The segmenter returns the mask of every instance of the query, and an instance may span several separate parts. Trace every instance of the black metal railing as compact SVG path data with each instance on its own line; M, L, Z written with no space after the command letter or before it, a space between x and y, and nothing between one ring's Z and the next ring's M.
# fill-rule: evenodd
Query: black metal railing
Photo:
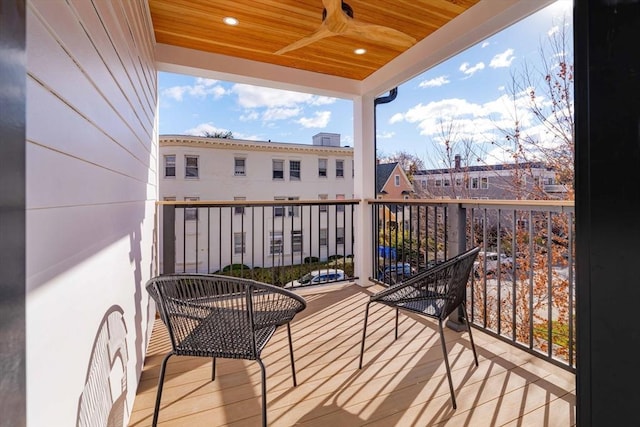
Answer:
M370 201L372 208L374 244L372 251L372 273L370 279L388 285L474 246L481 246L481 251L474 266L467 294L467 304L470 320L473 325L520 348L570 370L575 370L575 310L574 213L573 202L561 201L415 200L389 201Z
M444 260L448 251L448 230L447 223L449 206L445 203L440 203L429 201L408 200L399 202L387 202L378 200L370 202L372 207L372 220L374 240L372 271L371 279L390 284L394 283L420 270L434 265Z
M281 286L292 287L342 281L354 278L353 260L354 228L357 200L313 201L283 201L273 202L221 201L160 202L162 215L161 252L161 272L166 273L178 272L217 273L247 277Z
M476 326L531 353L575 372L575 219L573 202L561 201L547 201L515 202L495 201L480 203L463 203L460 208L466 210L467 246L478 246L482 248L475 267L467 303L471 322Z
M468 313L473 326L569 370L575 370L575 279L574 210L572 202L559 201L415 200L369 200L373 241L369 280L379 283L391 284L474 246L481 247L467 291ZM353 254L357 234L356 221L359 200L250 202L246 201L211 202L162 202L161 272L219 273L247 277L282 286L304 286L357 278Z

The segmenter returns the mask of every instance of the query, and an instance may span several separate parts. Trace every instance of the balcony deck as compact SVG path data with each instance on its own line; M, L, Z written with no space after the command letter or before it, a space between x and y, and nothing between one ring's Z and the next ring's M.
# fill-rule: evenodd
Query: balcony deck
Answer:
M473 333L479 358L479 367L475 368L467 333L445 331L458 407L452 408L436 323L431 320L401 313L399 338L394 342L394 311L382 305L372 305L363 369L359 371L358 362L365 306L369 293L379 290L377 286L365 288L352 284L300 290L309 306L291 322L298 386L292 387L286 328L279 329L263 352L267 373L267 418L270 426L434 426L438 425L491 426L575 426L575 375L477 330ZM260 392L260 371L257 362L219 359L215 381L211 382L211 362L203 358L173 357L168 364L159 420L160 426L255 426L261 423ZM160 365L170 346L162 322L156 320L130 422L131 427L150 426Z

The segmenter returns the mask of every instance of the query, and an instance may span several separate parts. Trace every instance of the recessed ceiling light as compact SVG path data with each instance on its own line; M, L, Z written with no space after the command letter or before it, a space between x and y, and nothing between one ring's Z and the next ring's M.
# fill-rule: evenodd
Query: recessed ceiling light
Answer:
M357 48L359 49L355 49L354 52L357 55L362 55L366 53L366 49L362 48Z
M237 19L233 17L225 17L224 19L223 17L223 22L228 25L233 26L239 25L237 24L239 23L238 19Z

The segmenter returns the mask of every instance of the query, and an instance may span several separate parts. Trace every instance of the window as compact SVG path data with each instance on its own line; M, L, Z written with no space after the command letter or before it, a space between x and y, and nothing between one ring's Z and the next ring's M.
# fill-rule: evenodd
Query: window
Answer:
M463 182L462 178L456 178L455 181L455 186L458 187L462 186Z
M435 182L435 186L438 187L442 186L442 180L440 179L436 179Z
M322 212L326 213L328 208L327 205L320 205L319 208L319 212L324 213ZM320 194L319 197L320 200L328 200L328 195L326 194Z
M336 229L336 244L339 245L344 245L345 242L344 229L343 227L340 227Z
M175 177L176 167L176 156L174 155L165 155L164 157L165 177Z
M290 162L289 160L290 172L290 180L300 180L301 176L301 162L292 160Z
M479 187L479 178L472 178L471 181L471 189L478 189Z
M282 160L274 160L272 161L273 169L273 179L276 180L280 180L284 179L284 161Z
M319 238L319 245L322 247L327 247L328 245L328 235L327 228L322 228L320 229Z
M274 217L280 217L284 216L284 206L274 206L273 211ZM284 197L274 197L274 200L277 201L282 200L286 200L286 198Z
M344 160L336 160L336 177L339 178L343 178L344 176Z
M291 239L291 246L292 252L302 252L303 240L302 230L292 230Z
M400 177L399 175L395 175L394 178L395 186L400 186Z
M246 159L244 158L235 158L234 161L234 175L237 176L245 176L246 174Z
M287 210L288 212L288 216L293 217L298 217L300 208L299 206L291 205L289 205ZM289 197L288 200L292 201L299 200L299 197Z
M344 212L345 208L345 205L336 205L336 212ZM345 200L345 195L343 194L337 194L336 197L337 200Z
M420 180L422 189L426 189L427 187L427 182L426 180L422 180L421 182Z
M198 178L199 174L198 167L198 157L196 156L185 156L185 177L188 178Z
M486 177L484 177L480 179L480 188L483 189L488 189L488 178Z
M444 179L444 185L445 187L449 187L451 184L449 179Z
M279 254L283 253L283 233L280 231L270 232L270 254Z
M185 221L193 221L198 220L198 208L194 207L186 207L184 210L184 217ZM185 197L184 200L187 201L198 201L200 197Z
M245 252L245 243L246 233L244 232L238 232L234 233L234 254L244 254Z
M234 209L234 213L239 215L243 215L245 212L245 210L244 206L235 206ZM234 201L245 201L246 199L246 197L234 197Z
M321 177L327 177L327 159L318 159L318 176Z

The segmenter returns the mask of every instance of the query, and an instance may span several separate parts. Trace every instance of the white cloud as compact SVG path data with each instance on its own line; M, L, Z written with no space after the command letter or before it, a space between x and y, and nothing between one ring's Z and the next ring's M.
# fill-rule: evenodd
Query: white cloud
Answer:
M467 62L464 62L459 68L459 70L465 74L470 77L478 71L479 71L485 68L485 64L482 62L477 63L476 65L472 66Z
M222 133L230 131L224 128L219 128L210 123L202 123L193 128L189 129L184 132L186 135L203 136L207 133L213 133L220 132Z
M241 121L254 121L259 119L259 115L257 111L252 110L248 110L238 118Z
M283 120L297 116L301 113L301 109L297 107L292 108L284 107L278 107L274 108L268 108L263 114L262 119L265 121Z
M189 85L175 86L162 90L161 97L167 97L176 101L180 102L184 100L185 96L189 96L199 98L205 98L209 96L213 97L213 99L218 99L227 94L227 92L225 88L219 84L217 80L199 78L195 78L195 85Z
M505 51L501 53L494 56L490 62L489 66L492 68L502 68L509 67L515 58L513 55L514 50L510 48Z
M404 115L401 113L396 113L390 118L389 123L392 124L393 124L404 121Z
M384 132L380 133L376 133L378 134L376 135L378 139L388 139L393 137L394 135L395 137L395 132Z
M444 85L450 83L450 81L446 75L444 75L429 80L425 80L419 83L419 87L439 87Z
M310 118L303 117L296 121L296 122L306 128L324 128L328 125L331 115L331 111L319 111L314 113L314 116Z
M187 87L185 86L176 86L166 89L164 89L161 93L162 97L167 97L173 99L177 101L182 101L183 97L183 94L187 91Z
M333 98L327 97L263 87L254 86L243 84L234 84L231 90L238 98L237 103L244 108L264 108L285 107L294 108L297 104L320 105L326 105L337 101Z
M332 104L336 102L336 98L334 98L323 96L312 96L311 100L308 104L315 106L328 105Z
M196 85L208 86L212 86L216 85L217 82L218 84L218 80L205 78L196 78Z
M487 41L486 41L481 44L481 48L484 48L489 46L491 44Z
M521 93L514 102L511 96L504 94L498 98L489 102L481 104L470 102L464 99L455 98L445 99L424 104L420 103L402 113L397 113L388 121L392 124L404 121L415 124L420 134L437 143L442 142L443 135L460 141L464 140L479 143L494 141L502 136L498 129L512 129L514 125L516 116L521 129L528 129L536 123L527 105L528 99L527 94Z

